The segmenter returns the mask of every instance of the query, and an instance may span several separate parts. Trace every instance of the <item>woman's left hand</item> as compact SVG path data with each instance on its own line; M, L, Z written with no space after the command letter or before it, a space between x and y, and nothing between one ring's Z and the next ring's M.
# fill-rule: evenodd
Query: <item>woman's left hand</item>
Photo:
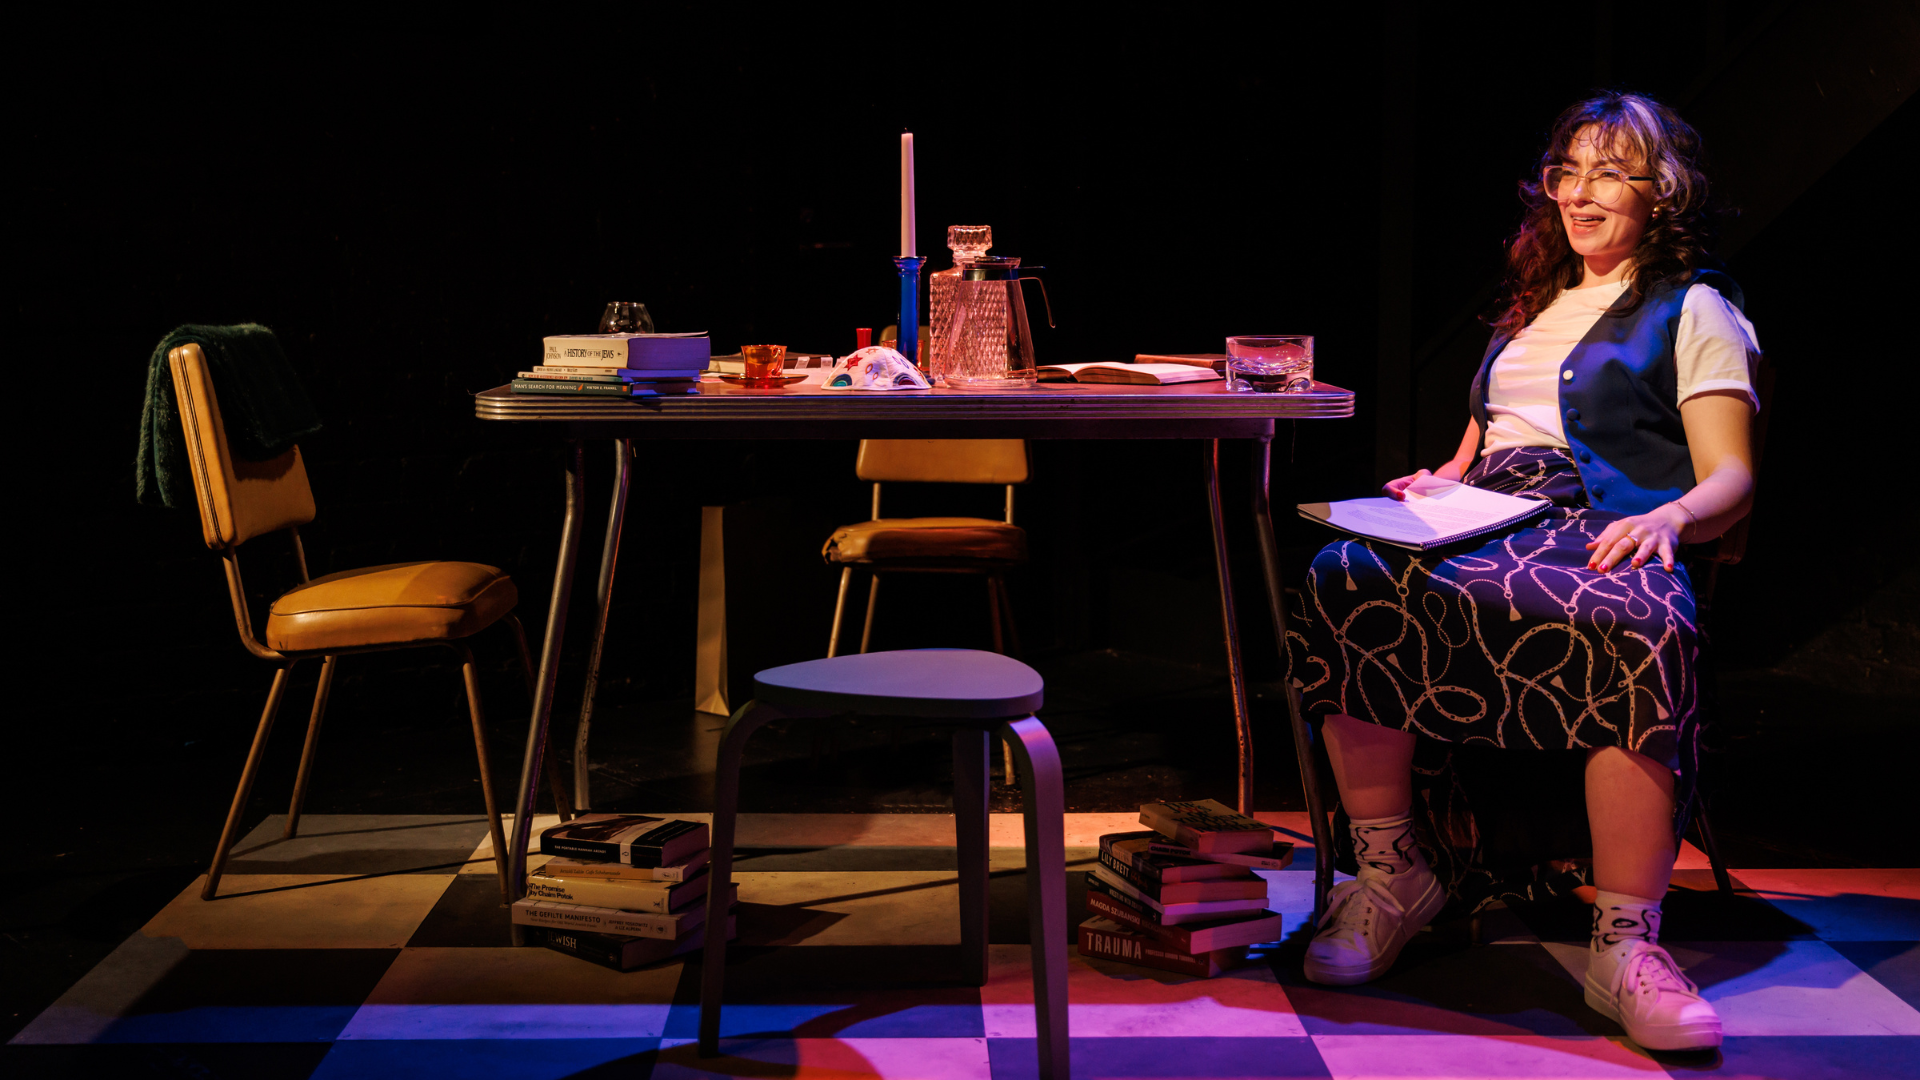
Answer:
M1680 530L1688 522L1683 513L1674 513L1669 503L1649 513L1620 519L1608 525L1596 541L1585 545L1592 554L1588 568L1606 573L1624 562L1633 570L1657 559L1669 573L1674 569L1675 553L1680 544Z

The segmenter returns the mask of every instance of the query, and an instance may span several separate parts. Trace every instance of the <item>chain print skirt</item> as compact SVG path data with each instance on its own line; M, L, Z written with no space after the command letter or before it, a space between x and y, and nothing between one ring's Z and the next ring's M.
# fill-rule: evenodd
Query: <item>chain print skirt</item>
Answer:
M1312 562L1289 633L1289 662L1309 715L1343 714L1422 736L1415 763L1429 842L1455 850L1456 871L1478 864L1487 840L1472 805L1474 792L1462 790L1463 772L1452 759L1452 748L1486 761L1486 751L1505 750L1492 769L1565 772L1582 821L1560 833L1586 839L1576 771L1533 751L1577 751L1619 745L1679 771L1676 824L1684 822L1698 762L1700 644L1693 591L1684 566L1669 572L1656 563L1606 574L1589 570L1587 544L1622 515L1590 509L1575 466L1563 450L1524 446L1484 456L1465 479L1477 487L1550 501L1553 507L1529 525L1474 546L1422 553L1354 538L1325 546Z

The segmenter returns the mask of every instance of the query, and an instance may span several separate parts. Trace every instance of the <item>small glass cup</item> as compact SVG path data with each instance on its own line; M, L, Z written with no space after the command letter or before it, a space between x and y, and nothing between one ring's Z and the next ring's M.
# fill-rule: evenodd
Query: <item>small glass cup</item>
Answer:
M1240 335L1226 338L1226 377L1229 391L1237 392L1280 393L1300 393L1310 391L1313 383L1313 337L1308 335Z
M606 306L599 324L598 333L621 333L646 334L655 332L655 326L645 305L637 302L610 302Z
M755 388L772 388L780 385L784 374L785 345L744 345L741 350L744 363L744 385Z

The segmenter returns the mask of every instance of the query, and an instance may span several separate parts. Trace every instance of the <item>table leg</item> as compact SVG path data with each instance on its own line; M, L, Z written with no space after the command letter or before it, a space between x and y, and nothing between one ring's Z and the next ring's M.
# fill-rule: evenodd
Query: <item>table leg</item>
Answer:
M632 451L630 439L614 439L616 462L613 493L603 545L596 593L597 611L573 750L573 792L575 809L582 812L590 810L589 735L608 620L614 576L628 496Z
M579 440L569 440L566 467L566 497L560 548L544 634L534 701L519 782L510 847L510 895L516 899L524 895L526 866L533 817L546 746L566 620L578 554L580 509L584 499L584 466L582 446ZM524 944L524 929L516 923L512 930L514 945Z
M1223 626L1235 723L1238 754L1237 810L1243 814L1253 814L1252 804L1254 771L1253 746L1244 670L1242 662L1219 485L1219 439L1212 439L1207 449L1205 474L1215 559L1222 609Z
M1325 810L1316 763L1312 753L1312 732L1301 711L1299 695L1289 675L1284 684L1291 730L1315 847L1315 923L1324 914L1333 876L1331 828ZM1264 582L1275 639L1286 668L1287 637L1284 586L1270 510L1271 434L1252 441L1252 496L1255 527L1258 536Z

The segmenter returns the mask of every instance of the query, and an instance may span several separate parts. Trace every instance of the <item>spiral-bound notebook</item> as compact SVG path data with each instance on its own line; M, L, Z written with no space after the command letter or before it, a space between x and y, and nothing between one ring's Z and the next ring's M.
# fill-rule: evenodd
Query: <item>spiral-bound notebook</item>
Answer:
M1545 511L1553 504L1540 499L1513 496L1448 481L1426 480L1412 488L1404 501L1380 497L1298 505L1300 515L1355 535L1414 550L1431 550L1505 531Z

